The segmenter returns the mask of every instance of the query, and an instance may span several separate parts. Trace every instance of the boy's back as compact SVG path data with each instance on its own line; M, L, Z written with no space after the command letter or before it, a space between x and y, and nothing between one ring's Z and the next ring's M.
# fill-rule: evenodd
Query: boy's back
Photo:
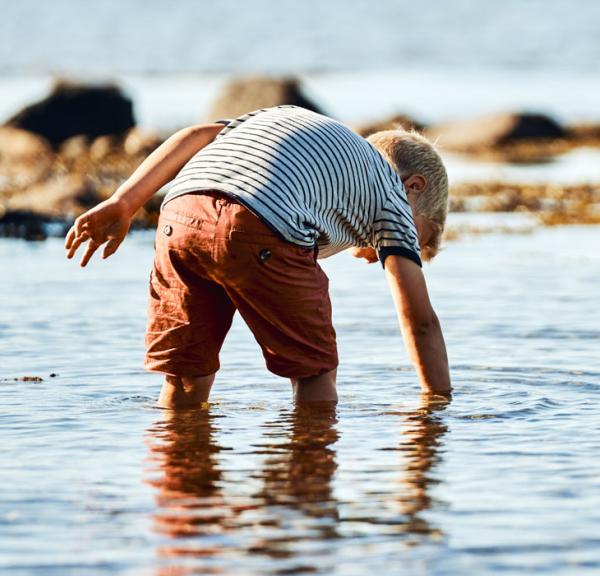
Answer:
M384 254L401 254L420 264L418 241L412 214L399 176L373 146L344 125L328 117L294 106L282 106L274 108L255 111L229 122L212 143L198 152L179 173L165 199L165 204L180 195L207 190L218 190L234 198L249 209L285 240L306 247L318 244L320 257L326 257L353 246L373 246Z

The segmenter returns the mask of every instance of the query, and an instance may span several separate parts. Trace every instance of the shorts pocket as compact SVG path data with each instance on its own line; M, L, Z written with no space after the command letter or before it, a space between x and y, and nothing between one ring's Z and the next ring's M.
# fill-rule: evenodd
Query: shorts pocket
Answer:
M194 216L183 213L171 211L163 211L161 214L159 224L159 228L162 228L164 222L175 222L183 225L197 230L201 230L204 224L204 220Z

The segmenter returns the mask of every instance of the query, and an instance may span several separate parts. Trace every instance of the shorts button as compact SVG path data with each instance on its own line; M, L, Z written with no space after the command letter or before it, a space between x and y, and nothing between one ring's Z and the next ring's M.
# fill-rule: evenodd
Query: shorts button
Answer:
M173 231L172 226L171 226L167 224L163 228L163 233L168 236L170 236L171 235Z
M270 257L271 255L271 251L268 249L264 249L260 251L259 256L259 257L262 262L266 262Z

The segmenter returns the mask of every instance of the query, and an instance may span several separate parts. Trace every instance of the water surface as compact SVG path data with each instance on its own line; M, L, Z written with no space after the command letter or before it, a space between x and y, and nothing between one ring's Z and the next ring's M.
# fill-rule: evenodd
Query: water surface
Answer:
M65 74L124 73L156 74L174 72L288 73L346 69L371 70L400 66L427 69L434 65L452 68L479 70L491 68L570 70L596 74L600 48L598 33L600 6L593 0L488 0L482 4L465 0L437 1L381 0L375 4L366 0L337 0L276 3L269 0L247 0L242 4L233 0L180 0L168 9L161 0L98 0L91 5L73 0L55 0L51 3L22 0L18 2L2 2L3 17L0 21L0 74L52 72Z
M114 258L82 270L63 259L60 239L35 244L3 239L0 246L3 280L0 286L0 385L2 444L0 512L0 568L11 574L326 574L355 575L373 572L404 574L597 574L600 570L600 465L597 455L600 438L600 312L596 287L600 284L599 228L567 227L516 234L473 237L450 244L426 271L432 298L442 322L451 360L455 392L452 402L422 398L401 342L382 270L342 255L322 263L330 277L341 359L339 374L340 402L336 409L302 410L291 405L289 384L265 372L260 352L244 325L236 321L225 347L210 409L174 415L153 407L161 378L141 372L147 282L152 253L152 234L134 233ZM26 375L43 377L41 382L11 380Z

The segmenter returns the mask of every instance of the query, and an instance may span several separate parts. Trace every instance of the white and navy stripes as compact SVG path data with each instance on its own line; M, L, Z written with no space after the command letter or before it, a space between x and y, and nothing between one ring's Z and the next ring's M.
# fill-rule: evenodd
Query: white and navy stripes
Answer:
M342 124L328 117L294 106L281 106L252 112L229 122L213 141L194 156L177 175L163 203L183 194L213 189L230 195L257 215L286 241L309 247L318 244L320 257L327 257L352 246L374 246L382 262L388 254L398 254L409 258L420 265L419 244L411 210L400 178L379 152L364 139Z

